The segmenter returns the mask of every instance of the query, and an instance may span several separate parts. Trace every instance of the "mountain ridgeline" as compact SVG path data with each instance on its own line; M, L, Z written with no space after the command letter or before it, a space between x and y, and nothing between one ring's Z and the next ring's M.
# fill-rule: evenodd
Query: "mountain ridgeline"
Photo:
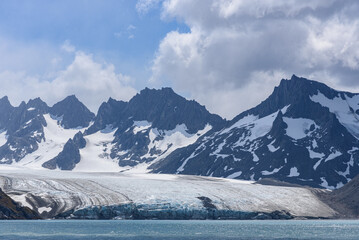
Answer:
M17 107L12 107L7 97L0 99L0 127L2 131L0 135L0 163L33 168L42 168L81 171L113 171L167 173L172 174L185 174L253 180L271 178L292 183L332 189L339 188L359 174L359 94L337 91L323 84L293 75L289 80L283 79L270 96L257 106L238 115L231 121L224 120L219 116L208 112L205 107L195 101L186 99L178 95L171 88L163 88L158 90L146 88L127 102L110 99L106 102L102 103L96 115L92 113L73 95L50 107L39 98L22 103Z
M268 177L297 184L329 188L339 188L349 181L359 173L358 157L358 138L359 128L358 121L359 95L346 92L336 91L321 83L294 76L289 80L282 80L280 84L267 99L257 106L236 116L227 126L219 131L209 134L187 148L181 149L163 161L157 163L153 166L153 171L165 173L174 172L184 174L207 175L213 176L257 180Z

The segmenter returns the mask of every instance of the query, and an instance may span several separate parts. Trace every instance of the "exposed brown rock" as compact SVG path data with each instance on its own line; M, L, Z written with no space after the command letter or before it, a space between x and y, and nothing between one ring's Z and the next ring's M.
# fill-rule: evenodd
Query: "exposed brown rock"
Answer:
M338 217L341 218L359 218L359 175L358 175L348 183L341 188L328 193L319 192L318 196L326 203L340 214Z
M34 211L27 207L23 207L21 206L4 193L0 187L0 219L40 219L40 216L35 212Z

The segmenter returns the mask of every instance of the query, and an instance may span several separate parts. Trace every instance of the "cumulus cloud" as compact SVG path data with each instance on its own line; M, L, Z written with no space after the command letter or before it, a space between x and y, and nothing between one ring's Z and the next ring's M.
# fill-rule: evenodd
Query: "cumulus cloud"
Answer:
M86 105L94 111L96 111L99 105L110 97L123 100L129 100L137 91L130 85L134 83L131 78L120 73L116 73L114 65L110 64L96 62L91 55L79 51L76 54L74 60L65 70L61 71L55 79L50 82L51 88L56 91L55 97L55 101L67 95L74 94L78 96Z
M132 82L131 78L116 72L115 67L111 64L96 62L91 55L80 51L77 51L71 64L64 69L55 73L52 81L43 80L37 76L33 77L28 75L24 72L16 72L6 71L0 72L0 84L2 87L0 90L0 95L7 95L13 104L18 105L22 100L26 100L37 97L40 97L51 105L69 95L75 94L80 100L94 112L96 112L100 104L105 101L110 97L123 100L128 100L136 93L135 89L131 87Z
M324 22L317 19L311 19L311 27L308 31L307 45L305 49L307 51L305 56L310 56L312 57L308 63L310 68L321 64L324 67L330 67L333 65L339 64L346 68L357 70L359 69L359 42L357 41L359 34L359 19L348 19L343 16L336 16Z
M288 78L292 73L306 77L311 77L337 88L358 88L359 66L359 15L359 5L356 1L286 0L251 1L239 0L210 0L206 1L176 0L165 0L162 4L162 19L173 19L183 22L190 28L189 32L172 31L168 33L159 45L153 61L151 82L158 85L170 81L177 90L190 93L193 98L197 99L211 110L229 118L257 104L269 94L281 78Z

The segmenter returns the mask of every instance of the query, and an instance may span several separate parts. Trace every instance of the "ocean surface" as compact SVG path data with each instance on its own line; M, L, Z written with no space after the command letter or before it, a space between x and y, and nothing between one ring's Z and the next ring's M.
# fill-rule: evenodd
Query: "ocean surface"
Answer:
M164 239L185 240L195 239L216 240L236 239L243 240L300 239L328 239L355 240L359 239L359 221L345 220L313 220L262 221L258 220L254 221L215 221L211 220L205 221L194 221L140 220L97 221L75 220L48 220L29 221L0 221L0 239L12 240L16 239L53 240L90 240L94 239L99 240L113 240L117 239L142 240L151 239L160 240Z

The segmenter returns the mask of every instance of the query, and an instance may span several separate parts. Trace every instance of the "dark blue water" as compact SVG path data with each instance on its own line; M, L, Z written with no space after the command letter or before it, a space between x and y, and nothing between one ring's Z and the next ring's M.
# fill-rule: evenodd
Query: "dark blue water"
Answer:
M359 221L336 220L296 221L185 221L158 221L154 220L142 221L125 220L117 221L85 221L68 220L64 221L0 221L0 239L12 240L16 239L51 240L90 240L94 239L99 240L111 240L118 239L141 240L153 239L160 240L164 239L185 240L195 239L216 240L236 239L243 240L296 239L315 239L320 240L328 239L355 240L359 240Z

